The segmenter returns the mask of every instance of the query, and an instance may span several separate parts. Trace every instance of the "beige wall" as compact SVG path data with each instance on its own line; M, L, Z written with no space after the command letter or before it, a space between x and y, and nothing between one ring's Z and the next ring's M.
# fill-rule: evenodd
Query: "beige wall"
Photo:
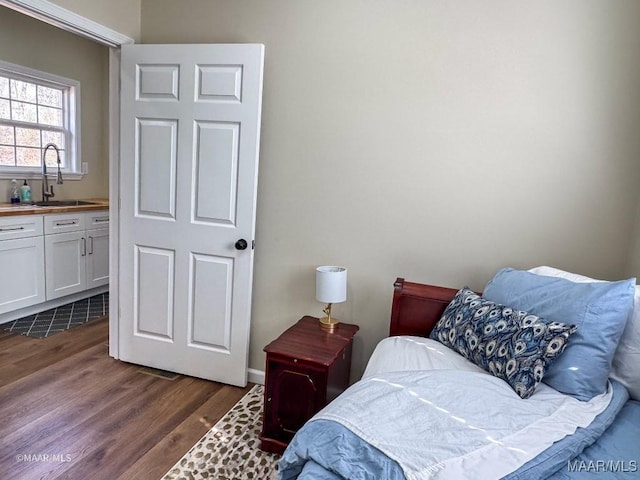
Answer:
M64 8L112 29L133 39L138 42L140 35L140 0L48 0Z
M78 80L81 84L81 161L89 163L89 172L82 180L76 181L67 180L62 186L54 186L57 199L100 197L108 197L108 177L109 173L108 152L108 49L95 43L0 6L0 60L14 63ZM0 180L0 201L4 202L8 201L9 180ZM37 180L30 180L34 200L41 200L41 182Z
M628 266L627 275L632 276L636 276L639 280L640 284L640 201L636 215L636 226L634 234L634 241L630 253L628 260Z
M393 282L397 275L410 280L459 287L466 284L478 290L502 266L528 267L545 263L606 279L625 275L634 232L640 180L640 28L640 3L636 0L542 0L538 1L488 0L481 2L418 0L328 0L320 2L241 0L142 0L142 42L147 43L236 42L265 43L266 54L250 367L264 369L263 346L304 314L320 314L321 305L314 301L314 267L325 263L349 267L349 299L335 308L337 318L361 325L355 350L354 374L359 374L376 342L387 334Z

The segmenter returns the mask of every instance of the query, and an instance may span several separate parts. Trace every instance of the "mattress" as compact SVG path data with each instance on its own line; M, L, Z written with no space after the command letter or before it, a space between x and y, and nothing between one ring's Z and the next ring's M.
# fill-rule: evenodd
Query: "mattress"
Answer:
M367 396L349 398L341 403L346 412L341 422L340 406L321 412L296 435L282 458L280 479L306 479L333 480L345 478L383 478L391 480L410 478L478 478L479 468L484 468L488 479L503 477L511 480L545 478L559 469L567 468L568 462L589 445L609 427L625 404L628 397L625 388L613 381L605 397L600 399L600 407L592 409L593 414L587 422L579 426L564 425L564 430L540 443L533 442L527 447L538 451L514 468L498 465L487 467L492 458L500 458L502 463L505 453L498 453L496 457L487 456L482 452L461 453L462 462L453 458L454 470L442 469L439 463L421 463L418 457L416 470L406 467L417 459L407 459L393 451L389 451L383 441L380 445L376 437L368 431L366 418L360 426L350 425L350 418L367 409ZM458 376L457 386L474 383L500 386L501 382L446 347L432 340L420 337L392 337L382 341L372 356L363 377L363 382L381 381L400 386L396 379L409 382L401 387L424 399L434 392L428 389L420 390L422 384L437 385L434 381L441 377L452 378ZM536 395L539 400L554 402L566 409L565 414L558 414L552 422L563 423L566 416L572 417L572 406L585 403L563 395L542 384ZM406 412L407 417L418 422L429 422L418 417L415 409ZM496 432L487 433L487 437L499 438L500 426ZM525 401L516 405L532 407L533 402ZM402 442L402 434L393 439L392 443ZM432 447L419 446L418 450L423 453ZM497 407L493 417L498 417L501 410ZM528 436L521 437L519 441L528 442ZM459 394L463 396L466 390L462 387ZM537 435L540 429L529 430ZM441 388L447 387L446 382L441 382ZM412 446L410 440L406 448L410 450ZM553 408L546 413L554 415ZM476 464L470 461L476 455ZM521 413L529 415L526 408ZM505 450L507 456L514 454ZM549 429L548 423L542 430ZM496 445L488 445L489 450Z

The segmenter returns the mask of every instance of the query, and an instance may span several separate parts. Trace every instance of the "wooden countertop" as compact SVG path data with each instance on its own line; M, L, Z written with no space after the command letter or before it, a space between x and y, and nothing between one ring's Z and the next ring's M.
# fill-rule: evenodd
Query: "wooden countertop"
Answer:
M102 198L92 198L90 199L78 199L83 201L94 202L94 204L89 205L67 206L36 206L25 204L20 204L0 203L0 216L30 215L53 214L74 212L79 211L84 211L103 210L109 208L109 200Z

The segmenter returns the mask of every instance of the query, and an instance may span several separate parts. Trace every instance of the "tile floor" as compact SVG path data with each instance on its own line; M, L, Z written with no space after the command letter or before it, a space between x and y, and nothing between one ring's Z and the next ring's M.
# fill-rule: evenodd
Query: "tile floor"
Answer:
M49 336L103 317L109 314L109 293L107 292L52 309L22 318L2 325L1 328L10 332L24 335L32 337L44 338Z

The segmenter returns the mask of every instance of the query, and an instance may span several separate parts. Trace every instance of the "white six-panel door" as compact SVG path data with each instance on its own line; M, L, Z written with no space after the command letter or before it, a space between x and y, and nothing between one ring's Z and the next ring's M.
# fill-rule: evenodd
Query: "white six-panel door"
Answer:
M236 385L246 385L251 302L253 252L264 47L260 45L125 45L122 51L119 295L120 293L119 352L122 360Z

